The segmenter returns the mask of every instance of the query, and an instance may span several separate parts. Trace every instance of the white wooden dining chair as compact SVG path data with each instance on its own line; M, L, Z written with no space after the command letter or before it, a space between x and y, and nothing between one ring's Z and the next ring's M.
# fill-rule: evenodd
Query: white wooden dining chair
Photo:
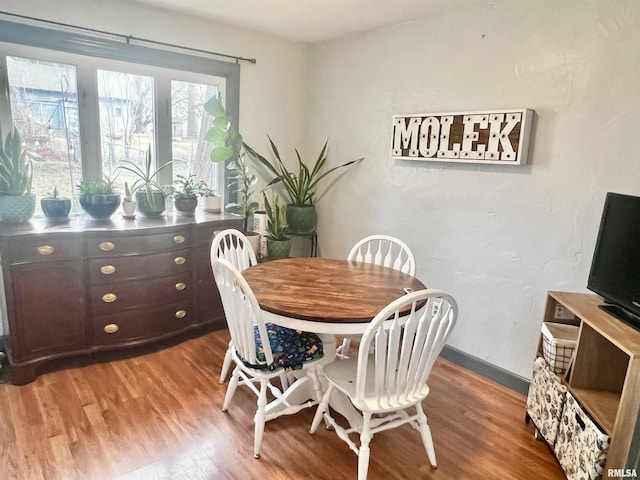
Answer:
M262 311L250 287L240 272L226 259L217 259L213 266L214 276L219 289L225 314L231 335L230 352L235 365L225 396L222 411L227 412L238 385L247 385L257 395L257 408L254 418L255 427L254 438L254 457L258 459L266 422L282 415L294 414L302 409L316 405L321 397L321 385L318 378L318 369L330 360L323 355L323 343L317 335L284 328L264 321ZM290 370L298 371L308 374L313 383L313 398L303 402L290 403L286 394L292 386L279 388L270 381L280 376L282 372ZM275 399L267 402L267 390ZM326 347L335 349L335 344Z
M310 433L314 434L323 418L358 456L358 480L366 480L370 454L370 442L374 434L409 423L420 432L429 461L434 469L437 465L432 436L423 410L422 401L429 393L427 381L434 363L456 323L458 310L455 300L442 290L426 289L411 293L397 299L381 310L372 321L362 336L357 358L351 358L329 364L323 369L328 385L313 420ZM337 394L346 395L354 406L362 415L362 423L345 428L335 421L328 408L330 397ZM355 432L361 437L359 446L348 436Z
M254 250L246 236L238 230L234 229L225 229L216 234L212 242L210 250L210 259L212 267L215 261L220 258L224 258L240 271L257 264L257 258ZM225 354L219 380L221 384L225 382L232 363L232 358L230 348L228 348Z
M414 255L406 243L395 237L387 235L370 235L360 240L353 246L348 254L347 259L353 261L357 261L376 264L392 268L414 276L416 268ZM343 337L342 343L338 348L336 353L339 358L348 358L348 353L350 346L351 340L359 340L359 336L351 336Z

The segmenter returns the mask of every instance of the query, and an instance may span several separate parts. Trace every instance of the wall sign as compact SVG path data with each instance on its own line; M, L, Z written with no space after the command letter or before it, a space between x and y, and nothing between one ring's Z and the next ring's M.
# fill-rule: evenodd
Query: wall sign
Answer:
M391 157L401 159L431 161L475 163L510 165L526 165L533 110L520 109L518 110L496 110L484 112L423 114L393 115L393 124Z

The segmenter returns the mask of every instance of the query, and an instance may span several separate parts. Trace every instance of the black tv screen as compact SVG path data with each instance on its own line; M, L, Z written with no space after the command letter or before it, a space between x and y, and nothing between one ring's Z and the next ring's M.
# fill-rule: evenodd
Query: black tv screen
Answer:
M588 281L587 288L602 296L607 305L601 306L605 310L637 328L640 327L640 197L609 192L606 197Z

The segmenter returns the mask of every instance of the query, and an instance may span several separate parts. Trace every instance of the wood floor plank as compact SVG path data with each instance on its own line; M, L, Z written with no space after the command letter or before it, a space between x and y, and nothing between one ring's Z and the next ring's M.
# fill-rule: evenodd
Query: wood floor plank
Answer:
M308 434L314 408L267 422L260 460L252 458L256 398L248 389L240 387L227 414L220 411L227 386L218 384L220 369L229 338L226 330L211 333L165 348L94 364L80 363L68 369L47 371L30 384L22 386L0 385L0 404L4 406L0 419L0 467L3 479L16 480L115 480L212 480L279 480L357 478L357 458L334 432L320 427L315 435ZM424 403L435 445L439 468L432 471L417 431L408 426L375 434L371 444L370 479L412 480L417 479L458 480L485 478L506 478L518 480L563 480L565 476L546 444L534 439L532 426L524 423L525 397L452 363L439 358L430 379L431 393Z

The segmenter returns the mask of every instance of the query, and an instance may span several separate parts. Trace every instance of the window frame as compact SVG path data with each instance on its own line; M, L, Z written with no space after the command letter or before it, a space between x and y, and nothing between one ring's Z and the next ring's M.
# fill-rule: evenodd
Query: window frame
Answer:
M6 65L6 55L29 57L29 53L41 49L52 56L40 59L77 64L78 98L84 97L85 101L79 101L79 116L84 127L81 133L84 178L98 178L102 176L101 162L89 161L101 157L99 120L98 115L97 78L92 78L88 71L72 60L73 55L84 56L89 64L96 63L90 70L109 68L107 60L111 60L115 69L127 64L135 71L143 71L148 67L200 74L225 79L222 88L225 107L231 117L239 121L239 102L240 66L238 62L225 61L194 54L175 51L167 48L156 48L129 42L115 40L106 36L92 35L8 21L0 19L0 50L2 57L0 64L0 127L4 133L9 130L12 123ZM171 161L172 136L162 128L155 128L154 133L157 166ZM155 92L156 119L159 115L170 115L170 105L163 105L164 101L171 98L170 88ZM224 191L224 197L231 201L224 177L225 168L221 165L220 176L222 184L217 186ZM165 177L159 179L164 183L171 183L170 169L166 169ZM191 80L187 77L173 80ZM11 48L12 44L20 47Z

